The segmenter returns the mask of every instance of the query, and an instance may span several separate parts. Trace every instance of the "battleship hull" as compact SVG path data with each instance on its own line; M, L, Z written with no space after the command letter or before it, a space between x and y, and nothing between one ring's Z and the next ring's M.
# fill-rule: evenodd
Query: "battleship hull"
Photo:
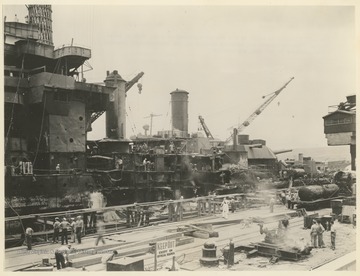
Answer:
M6 177L5 180L5 216L12 216L43 212L49 212L63 210L79 209L87 206L88 202L87 192L95 183L93 176L90 174L82 174L80 175L72 174L66 175L51 175L21 176L23 175Z

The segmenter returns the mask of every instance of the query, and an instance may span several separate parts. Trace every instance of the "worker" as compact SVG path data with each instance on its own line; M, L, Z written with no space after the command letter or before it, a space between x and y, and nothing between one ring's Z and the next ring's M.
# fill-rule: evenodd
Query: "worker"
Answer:
M148 151L148 145L144 142L142 146L142 149L144 153L147 153Z
M231 197L230 204L231 211L233 214L236 209L236 203L234 197Z
M222 212L222 217L226 219L228 218L229 208L229 203L227 199L228 198L224 198L222 204L221 202Z
M115 167L117 170L122 170L123 168L123 161L121 157L120 158L116 158Z
M270 200L269 205L270 209L270 213L273 213L274 209L275 202L275 198L273 196Z
M81 217L82 216L77 216L77 218L75 224L75 231L77 240L80 245L81 242L81 238L82 234L84 231L84 223Z
M335 221L332 221L331 224L331 249L334 250L335 250L335 244L336 236L337 224L336 226Z
M104 265L105 264L108 262L113 260L114 258L118 253L115 249L111 254L107 254L102 257L101 261Z
M67 263L69 262L69 255L71 247L71 245L68 245L64 246L64 245L59 248L55 250L55 256L57 269L60 270L61 268L65 268Z
M145 157L143 161L144 171L147 171L147 160Z
M290 194L291 193L287 192L285 197L288 209L291 209L291 199Z
M53 235L53 243L58 243L59 239L60 225L60 221L58 217L57 218L56 216L55 221L53 225L54 230Z
M62 222L60 223L61 237L61 242L63 246L64 244L64 239L66 242L67 245L68 243L68 229L70 226L70 224L65 217L64 217Z
M318 241L318 245L320 248L324 248L325 246L323 239L323 233L325 230L320 221L319 219L317 222L317 231Z
M32 248L32 236L34 231L33 230L31 227L27 227L25 231L25 235L27 247L27 250L31 250Z
M317 224L315 220L314 219L310 230L311 239L311 243L313 248L317 248L318 247L317 244L318 238L317 236L318 232L318 228Z
M170 153L173 154L175 153L175 147L173 143L174 142L170 142L169 149Z
M56 173L59 174L60 174L60 164L57 164L56 167Z
M281 191L280 195L281 201L283 205L286 205L286 196L284 192L285 191Z
M98 219L96 227L97 227L97 238L95 242L95 244L97 247L100 240L101 240L104 245L105 243L105 241L103 237L105 233L105 229L104 220L102 215L99 215L99 219Z
M71 218L70 228L71 230L71 242L74 243L75 243L75 218Z
M294 206L295 202L294 204L295 199L295 195L296 194L292 193L290 195L290 200L291 204L290 205L291 209L294 209Z
M221 180L222 184L225 184L225 174L223 171L220 175Z

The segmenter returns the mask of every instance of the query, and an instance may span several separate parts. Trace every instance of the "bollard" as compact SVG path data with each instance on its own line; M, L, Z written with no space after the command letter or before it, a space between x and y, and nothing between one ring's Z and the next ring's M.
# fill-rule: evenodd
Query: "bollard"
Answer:
M172 261L172 266L170 270L171 271L175 271L176 270L175 263L175 256L173 256Z
M234 244L232 240L230 238L229 248L228 263L227 262L228 267L233 266L234 264Z
M219 264L219 260L216 255L216 247L215 243L210 242L206 242L202 250L202 256L200 259L200 264L206 266L216 266Z

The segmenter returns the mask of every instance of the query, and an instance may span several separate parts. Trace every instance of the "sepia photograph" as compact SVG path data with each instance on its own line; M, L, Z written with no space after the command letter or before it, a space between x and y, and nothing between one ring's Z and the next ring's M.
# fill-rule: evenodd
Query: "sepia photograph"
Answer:
M4 235L3 272L92 272L123 271L201 273L312 271L319 273L334 271L356 272L356 193L356 98L359 82L359 7L356 1L230 1L85 1L7 1L2 2L3 60L3 147L4 153L2 177Z

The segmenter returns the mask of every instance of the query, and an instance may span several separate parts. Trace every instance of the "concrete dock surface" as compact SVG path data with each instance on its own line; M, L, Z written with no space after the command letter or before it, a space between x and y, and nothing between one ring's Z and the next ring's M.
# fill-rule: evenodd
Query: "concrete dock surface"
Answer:
M199 260L202 256L202 250L204 242L214 242L217 246L217 256L222 256L222 250L232 238L235 245L246 244L264 241L264 236L259 233L258 223L242 224L236 220L262 220L268 229L276 228L280 217L291 216L288 232L295 239L310 242L310 230L303 227L303 217L297 215L296 210L290 210L281 205L276 205L272 214L267 207L252 208L247 210L238 210L233 213L230 212L227 219L223 218L221 214L214 214L207 216L189 219L178 222L161 223L141 228L133 228L121 233L112 233L105 236L105 244L95 245L96 235L83 237L81 244L75 243L70 243L75 250L76 254L89 255L102 255L111 253L115 249L124 253L133 248L133 254L136 255L136 248L140 249L138 254L144 258L145 270L153 271L153 253L142 253L142 247L146 249L149 245L149 241L155 240L165 236L170 238L182 233L177 233L177 229L192 224L213 224L212 229L218 232L219 236L206 239L194 238L194 242L176 246L176 259L180 269L194 271L209 270L213 271L230 270L240 271L245 270L296 270L303 271L317 269L356 250L356 228L350 224L338 224L335 250L330 249L330 232L324 232L325 248L314 248L309 256L296 262L292 261L280 260L273 264L269 263L269 258L260 256L252 258L247 258L241 253L236 255L236 263L230 267L220 262L219 266L213 267L200 266ZM61 247L61 243L48 243L44 244L34 245L32 250L27 250L25 246L16 247L5 250L5 260L4 265L5 271L18 271L41 263L43 259L49 258L51 263L55 264L54 250ZM106 271L106 265L98 262L92 264L89 256L89 262L83 267L88 271ZM331 209L324 209L313 212L307 212L308 215L316 213L320 215L327 215L331 214ZM62 270L67 271L79 270L83 269L70 267ZM158 266L159 270L166 269L163 262ZM120 254L117 258L124 257Z

